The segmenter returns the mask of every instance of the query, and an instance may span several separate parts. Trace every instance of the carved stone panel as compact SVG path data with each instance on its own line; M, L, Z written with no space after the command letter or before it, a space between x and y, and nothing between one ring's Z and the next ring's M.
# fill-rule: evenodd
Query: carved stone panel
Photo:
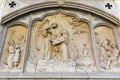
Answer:
M100 67L102 71L112 71L116 72L120 71L119 66L120 68L120 61L119 54L119 50L114 37L114 34L112 29L106 26L99 26L95 28L95 31L96 45L99 58Z
M32 25L31 38L29 52L27 64L26 69L27 72L89 72L93 71L92 72L96 71L95 61L94 58L91 42L91 38L90 33L89 26L86 22L80 21L78 21L76 17L66 15L60 12L57 14L45 17L44 20L40 21L40 20L35 21Z
M27 28L25 26L19 25L14 25L16 26L12 26L8 28L6 36L3 50L2 55L1 62L0 71L5 72L9 72L7 71L14 72L21 72L23 64L24 56L25 46L26 40L26 36Z

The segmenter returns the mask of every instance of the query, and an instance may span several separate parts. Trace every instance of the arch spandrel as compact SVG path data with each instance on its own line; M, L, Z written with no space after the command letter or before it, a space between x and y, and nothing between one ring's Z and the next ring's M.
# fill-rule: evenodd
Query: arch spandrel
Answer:
M46 9L44 10L48 9L52 9L52 8L56 9L60 8L58 9L65 9L63 8L70 10L68 9L73 9L79 11L80 10L95 14L96 15L97 15L117 25L119 25L120 24L119 19L112 15L106 12L101 10L94 7L89 6L84 4L71 2L67 1L65 2L61 5L56 3L56 1L53 1L49 2L40 3L32 5L31 5L21 9L15 11L3 17L1 21L1 24L4 24L15 18L16 18L24 14L26 14L37 10L41 10Z

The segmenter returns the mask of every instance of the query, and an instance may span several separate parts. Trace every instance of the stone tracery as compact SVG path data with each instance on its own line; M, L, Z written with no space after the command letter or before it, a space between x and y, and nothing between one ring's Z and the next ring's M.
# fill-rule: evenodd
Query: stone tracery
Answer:
M65 15L62 13L58 13L58 14L46 17L43 21L36 21L33 23L32 30L31 41L30 45L29 54L26 70L29 72L57 72L70 71L67 69L71 69L72 72L77 72L86 71L86 68L88 69L87 71L96 71L96 69L93 52L92 49L90 33L88 24L84 22L80 21L79 21L74 17ZM30 60L31 58L32 57L32 58L34 61ZM38 48L35 46L39 46L39 48ZM61 71L61 67L63 67L63 68ZM87 61L86 63L83 61ZM36 35L37 34L39 35ZM37 39L39 40L36 40Z
M93 52L92 47L90 31L90 27L86 22L82 21L78 21L75 17L66 15L60 12L58 13L53 15L47 16L42 20L38 20L34 22L33 21L32 27L30 45L28 56L28 59L26 69L27 72L92 72L97 71ZM102 71L112 71L112 69L115 69L119 67L119 51L117 46L115 42L113 32L106 28L103 32L105 34L108 30L112 36L112 37L108 35L104 36L101 33L102 31L96 28L95 29L95 34L97 49L98 54L100 58L99 59L100 66ZM11 71L14 69L18 69L15 71L19 71L19 64L21 67L21 60L23 60L23 55L22 57L23 51L23 44L25 44L25 38L24 34L16 35L16 39L11 39L13 38L9 37L9 49L8 49L10 54L8 55L6 63L8 65L7 67L11 70L5 70L7 71ZM15 29L11 29L9 33L11 35L15 33L16 31Z

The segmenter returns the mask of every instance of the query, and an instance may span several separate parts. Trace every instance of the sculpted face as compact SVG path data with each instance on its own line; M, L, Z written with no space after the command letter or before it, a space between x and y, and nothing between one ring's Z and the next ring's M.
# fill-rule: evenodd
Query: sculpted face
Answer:
M50 33L52 33L54 30L55 29L58 27L58 24L54 22L55 23L53 23L47 28L45 29Z

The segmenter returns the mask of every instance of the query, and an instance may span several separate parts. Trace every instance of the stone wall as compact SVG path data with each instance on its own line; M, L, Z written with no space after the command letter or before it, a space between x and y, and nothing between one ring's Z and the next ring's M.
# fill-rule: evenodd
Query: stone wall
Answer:
M92 67L88 66L86 68L82 67L78 67L78 69L71 67L62 68L57 68L53 70L52 70L54 64L54 61L51 65L51 61L48 68L47 66L45 66L48 61L46 62L43 60L39 60L40 64L38 65L44 65L41 67L45 67L49 69L50 72L50 70L54 71L58 71L58 72L58 73L45 73L38 74L33 72L38 72L39 72L39 66L37 71L37 69L32 70L32 68L30 68L35 66L31 64L29 63L31 62L24 61L28 59L25 57L31 58L32 54L31 52L31 55L25 55L29 49L29 48L32 50L28 51L30 52L34 51L32 49L35 49L36 46L32 45L35 44L39 47L35 52L36 53L40 53L39 51L41 45L38 44L39 40L43 39L44 40L42 42L46 44L45 40L49 40L49 37L48 37L44 39L40 36L42 35L45 37L47 36L44 34L37 34L41 31L37 30L40 26L38 25L41 25L45 27L48 22L50 21L49 25L51 29L52 30L49 35L57 33L59 34L56 36L62 36L54 39L56 39L55 41L52 37L50 40L52 42L56 42L57 46L59 42L61 44L64 42L64 46L65 45L63 50L66 52L67 50L66 45L69 44L65 42L67 39L68 41L67 37L68 35L72 36L72 30L76 32L75 35L80 33L85 35L80 35L73 38L74 40L73 42L77 42L76 40L79 39L78 43L80 44L83 43L79 41L85 41L85 40L89 41L87 42L82 46L85 46L87 52L86 43L89 47L89 49L91 48L90 53L94 53L96 54L96 50L94 50L100 47L94 48L96 47L95 42L95 38L96 40L98 39L104 42L106 40L102 40L107 37L108 37L115 46L115 49L112 45L113 50L110 51L112 51L116 50L118 53L119 43L119 27L117 27L111 23L109 24L109 22L104 19L97 16L91 13L82 12L82 10L79 14L77 11L70 12L76 14L82 18L86 19L86 20L90 21L90 26L84 23L84 20L78 21L77 18L70 15L66 15L64 14L69 14L69 10L68 13L66 9L66 11L59 10L60 12L55 15L53 15L57 12L50 10L52 11L48 11L37 13L36 12L26 16L26 15L20 18L16 19L16 21L24 22L27 24L22 24L22 26L17 25L17 28L16 26L10 27L5 35L5 32L7 28L2 28L7 25L0 25L0 51L4 50L0 54L4 53L8 53L7 54L3 54L0 60L4 61L2 62L7 62L7 58L9 52L8 47L12 46L12 47L16 44L21 44L19 45L21 46L17 45L18 52L16 53L22 53L21 56L22 58L20 62L24 62L18 64L25 64L20 70L14 67L13 72L21 72L22 69L22 73L12 73L12 69L7 71L7 69L11 68L11 64L7 66L10 67L6 69L6 64L4 64L5 68L2 67L0 71L1 72L3 71L2 75L0 72L0 78L10 78L6 80L17 80L11 78L27 78L25 79L28 80L37 80L37 78L41 78L41 80L102 80L100 79L107 80L119 80L120 77L118 73L104 73L99 72L95 73L90 73L86 71L88 70L89 72L88 68L92 71L100 71L95 68L95 62L89 59L94 57L91 54L87 59L83 60L83 63L87 60L86 63L91 61L90 65L92 65ZM115 0L87 0L89 1L81 0L74 0L75 3L79 3L84 4L88 6L91 6L106 12L120 19L119 10L119 1ZM1 0L0 3L0 19L5 16L12 12L23 8L31 5L39 3L53 1L57 1L55 0L15 0L16 4L12 9L9 5L9 3L13 0ZM47 14L44 14L49 12L54 13L54 14L46 17L41 21L39 21L33 22L32 29L31 31L31 22L35 19L39 17L44 17L42 16ZM98 23L102 23L103 22L107 23L110 25L112 25L111 29L106 27L111 27L109 26L98 26L102 29L98 28L98 30L94 28ZM113 8L109 9L104 5L108 3L112 4ZM58 29L56 33L56 31L53 30L59 25L64 29ZM74 26L82 26L81 30L73 28ZM110 65L110 59L112 59L108 56L107 58L109 59L108 63L108 67L105 68L108 69ZM68 55L63 55L65 56L64 57L60 58L64 60L65 62ZM78 37L82 37L85 36L90 38L86 38L82 40ZM25 70L26 72L25 66L27 66L28 70L28 73L24 73ZM17 43L11 42L12 43L9 42L11 38ZM80 74L81 70L82 69L87 72ZM113 33L114 35L115 33L115 38L118 45L116 45ZM58 3L59 1L61 6L62 4L62 0L58 0ZM103 37L97 37L99 33ZM73 2L73 0L64 0L66 1ZM6 36L6 39L1 39L4 38L2 35ZM75 69L79 73L74 73ZM34 78L36 79L26 79L29 78L29 77ZM60 63L60 65L67 66L62 64L64 63ZM28 26L28 28L26 28L24 28L24 26ZM92 44L94 49L92 52ZM15 36L11 37L12 34L13 36L13 32ZM52 46L52 47L56 44L53 43ZM64 71L68 71L68 73L65 73ZM6 71L9 72L10 70L10 73L6 73ZM98 33L94 33L93 30ZM26 47L25 45L31 45ZM36 60L33 57L33 61ZM113 28L114 32L114 34L112 31ZM3 46L4 41L5 43L3 48ZM98 55L94 56L97 58ZM97 59L95 60L98 64ZM43 69L43 73L45 70L46 69ZM81 49L79 45L77 46ZM71 62L69 65L73 64ZM115 71L111 71L113 72L117 71L116 69ZM66 19L67 20L69 21L67 23ZM55 24L53 26L52 22L53 23ZM102 45L104 46L103 48L107 46ZM49 67L51 67L52 67L51 70ZM62 71L63 69L63 72L59 72L60 71ZM70 70L72 71L70 73L69 70ZM47 79L42 79L42 78L46 78ZM62 21L59 19L63 19ZM110 34L110 36L108 35L106 34ZM54 65L58 65L58 63ZM43 27L42 32L44 29ZM32 74L30 73L29 72L32 72ZM64 26L61 25L64 24ZM89 26L90 27L90 31L89 28ZM18 31L21 30L21 32ZM69 34L66 33L70 32L69 33ZM34 37L38 36L37 37L37 38ZM14 44L13 45L9 45L12 44ZM56 19L53 18L55 17ZM8 24L7 27L9 26ZM47 30L49 29L48 27ZM27 30L27 29L28 29L28 33ZM63 35L64 32L64 37ZM31 38L28 37L33 37ZM71 37L70 40L72 39ZM30 39L31 39L31 43L30 40ZM73 56L76 54L72 55ZM36 61L35 64L36 66ZM23 79L18 79L21 80Z
M25 80L120 80L118 79L92 79L94 78L88 79L81 79L83 78L79 79L71 79L73 78L65 79L26 79L28 78L24 79ZM0 79L1 80L24 80L22 79Z
M0 22L1 20L2 14L4 14L3 11L5 10L5 6L6 0L1 0L0 3Z
M86 0L88 1L80 0L74 0L75 1L73 2L81 3L92 6L105 11L119 18L120 18L120 15L115 13L119 12L120 6L120 1L118 0L96 0L98 1L94 0ZM57 1L55 0L34 0L36 1L30 0L32 1L28 0L14 0L15 1L17 5L13 8L10 8L9 4L12 0L1 0L0 3L0 20L1 18L2 17L8 14L9 14L9 13L21 8L34 4L39 3L53 1ZM105 7L106 2L107 3L111 3L113 6L113 8L109 9ZM69 1L73 1L73 0L67 0Z

